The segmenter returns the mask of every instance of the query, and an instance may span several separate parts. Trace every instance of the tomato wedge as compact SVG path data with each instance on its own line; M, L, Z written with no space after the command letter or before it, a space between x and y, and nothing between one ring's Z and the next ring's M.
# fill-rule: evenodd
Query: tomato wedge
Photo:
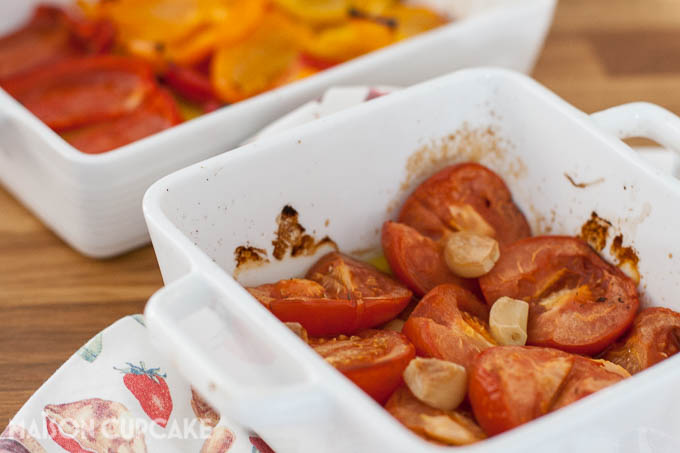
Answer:
M363 329L377 326L394 318L405 308L413 295L408 289L371 266L333 251L321 258L309 271L306 279L283 280L277 283L264 285L247 289L276 316L283 322L299 322L313 336L328 336L353 333Z
M531 230L525 218L513 201L511 194L504 182L496 173L477 163L463 163L448 167L432 176L422 183L406 201L397 220L411 226L423 234L435 240L441 239L447 232L463 230L494 237L502 246L530 236Z
M85 153L94 154L106 152L138 140L171 127L181 122L181 118L174 100L166 91L159 88L148 94L144 103L131 113L108 120L95 123L62 133L63 138L76 148Z
M402 424L415 433L427 440L440 442L451 445L467 445L486 438L485 434L469 413L463 410L447 411L433 408L419 401L406 386L402 386L394 392L385 405L385 409Z
M476 419L488 435L495 435L513 428L560 408L617 382L627 377L627 373L615 365L563 352L555 349L520 346L501 346L488 349L477 356L471 365L469 377L469 397Z
M310 340L310 346L327 361L379 403L383 404L387 399L402 382L402 375L405 368L415 355L415 349L402 334L393 331L375 330L365 330L349 337L342 335L338 337L329 339L319 338Z
M635 284L617 268L606 262L583 241L577 238L558 236L544 236L521 240L505 248L492 271L478 280L488 305L492 305L499 297L506 296L529 302L528 344L557 348L569 352L590 355L599 353L620 336L632 323L639 305L638 293Z
M612 346L604 355L605 359L621 366L633 375L677 353L680 349L680 314L670 309L658 307L643 309L637 316L629 333Z
M383 226L381 240L384 254L394 275L418 296L423 296L438 285L449 283L458 285L475 293L479 293L479 287L476 280L460 278L451 272L444 258L443 245L421 234L413 228L407 225L388 221Z
M496 345L488 330L488 308L470 292L455 285L439 285L428 293L418 304L407 320L402 331L414 345L419 355L437 358L454 362L468 368L477 354L486 349Z
M133 111L143 103L147 94L155 88L155 80L150 66L143 61L133 58L106 55L64 60L44 68L40 68L26 75L13 78L3 84L4 89L54 130L62 131L84 125L113 118Z

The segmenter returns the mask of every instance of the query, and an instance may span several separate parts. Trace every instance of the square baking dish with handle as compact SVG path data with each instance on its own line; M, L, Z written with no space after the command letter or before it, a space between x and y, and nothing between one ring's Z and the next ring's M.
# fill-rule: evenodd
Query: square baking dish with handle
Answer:
M238 281L251 285L302 275L315 257L275 259L272 254L278 215L286 204L298 210L300 223L313 238L331 237L343 252L355 253L379 248L382 222L395 217L401 204L415 186L438 169L453 162L476 160L498 172L505 180L536 233L577 235L593 211L611 223L605 257L616 261L608 252L615 235L623 235L623 245L634 247L639 257L643 306L658 305L680 310L680 182L655 168L619 139L634 136L648 137L676 151L680 149L680 118L657 106L645 103L627 104L588 116L528 78L508 71L485 68L461 71L363 104L186 168L155 183L144 197L144 211L166 286L151 298L145 311L152 341L221 412L258 433L278 452L441 451L400 426L391 416L327 364L246 292L235 278L235 248L246 245L261 249L271 262L238 272ZM674 357L599 393L521 427L478 444L459 448L467 452L680 452L680 357Z
M75 150L0 89L0 182L64 240L80 252L93 257L106 257L118 254L146 243L148 238L140 207L144 191L156 180L180 168L233 148L265 125L297 106L319 95L330 86L349 83L409 85L456 69L483 64L492 64L527 72L531 69L551 22L556 0L428 0L452 11L459 19L441 28L330 69L320 74L217 111L119 149L99 155L86 155ZM5 32L24 22L38 0L3 0L0 4L0 32ZM67 0L52 3L69 4Z

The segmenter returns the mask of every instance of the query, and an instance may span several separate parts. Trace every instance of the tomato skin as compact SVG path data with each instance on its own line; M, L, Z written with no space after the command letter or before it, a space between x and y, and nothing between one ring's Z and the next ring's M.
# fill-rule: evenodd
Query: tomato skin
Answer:
M494 268L479 280L482 291L488 304L492 305L499 297L506 296L529 302L528 344L555 348L574 353L592 355L599 353L620 336L632 323L639 305L639 298L635 284L617 268L606 262L583 241L577 238L562 236L543 236L521 240L505 248Z
M381 240L384 254L394 275L418 296L423 296L439 284L454 283L475 293L480 292L475 279L464 279L453 274L449 269L444 258L442 245L407 225L388 221L383 224Z
M404 326L402 331L414 345L419 355L452 361L468 368L475 356L485 349L496 345L488 330L488 308L471 293L455 285L448 284L438 286L428 293L419 303L409 317Z
M626 369L631 374L637 373L675 354L680 350L680 314L670 309L659 307L652 307L643 310L637 315L630 331L609 349L604 353L603 358L619 365Z
M200 103L204 103L208 102L213 103L217 101L213 88L210 82L209 77L190 67L181 66L173 64L170 64L164 76L166 83L175 91L180 95L190 101Z
M404 335L393 331L375 330L364 330L350 337L342 335L336 338L328 339L310 339L310 345L327 361L379 403L383 404L402 382L402 374L407 365L415 356L415 350L413 346Z
M182 121L175 101L165 90L158 88L147 95L144 103L128 114L105 121L101 121L61 133L64 139L80 151L87 154L98 154L115 149L171 127L178 124Z
M142 104L146 96L155 88L156 84L151 67L140 59L106 55L64 60L22 76L6 80L3 84L3 88L50 127L59 132L85 125L114 118L133 111Z
M285 322L299 322L313 336L329 336L352 333L382 324L396 317L408 304L413 294L405 287L371 266L336 252L332 252L324 256L308 271L306 279L283 280L274 284L263 285L247 289L278 318Z
M436 240L443 238L447 232L467 229L479 223L475 219L481 220L486 225L480 225L482 230L492 229L492 235L502 246L530 236L531 230L523 214L515 204L511 194L505 183L496 173L478 163L462 163L445 168L423 182L406 201L399 215L399 222L412 226L422 234ZM474 219L457 217L454 213L454 209L476 214Z
M609 370L600 362L554 349L525 346L498 346L484 351L475 358L470 368L468 393L475 417L487 434L494 435L504 432L569 404L623 379L623 375Z

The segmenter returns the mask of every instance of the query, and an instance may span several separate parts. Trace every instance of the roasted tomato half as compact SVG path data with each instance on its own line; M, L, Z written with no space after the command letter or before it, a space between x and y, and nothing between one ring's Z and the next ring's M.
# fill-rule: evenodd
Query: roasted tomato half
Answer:
M479 293L479 287L477 281L473 279L464 279L453 274L445 262L442 244L421 234L413 228L407 225L388 221L383 225L381 241L385 257L394 275L417 295L422 296L440 284L451 283L461 286L475 293Z
M465 445L482 440L487 437L468 412L458 409L451 412L433 408L419 401L410 391L407 387L403 386L394 392L385 405L385 409L400 422L409 429L427 440L433 440L450 445Z
M253 296L270 309L272 313L284 322L299 322L313 336L328 336L353 333L360 330L380 325L394 318L406 307L412 296L411 291L385 274L369 265L336 252L324 256L309 270L305 279L282 280L274 284L268 284L248 289Z
M637 311L639 303L636 285L617 268L606 262L582 240L571 237L545 236L521 240L505 248L492 271L478 280L488 305L492 305L499 297L506 296L529 302L528 344L558 348L568 352L593 355L602 351L622 334L631 324Z
M489 333L487 307L478 298L468 291L455 285L439 285L428 293L418 304L407 320L402 331L414 345L419 355L452 361L468 368L475 356L484 350L497 344Z
M469 378L469 396L476 419L487 434L494 435L516 427L569 404L617 382L630 375L617 365L604 361L595 360L563 352L555 349L517 346L501 346L488 349L477 356L471 366Z
M424 235L436 240L443 238L449 231L467 231L495 238L502 246L530 236L530 228L525 218L512 199L512 195L502 179L495 173L482 165L474 163L464 163L451 166L435 174L422 183L406 201L397 220L411 226Z
M132 112L143 104L147 95L155 88L156 84L151 67L140 59L107 55L91 57L68 59L8 80L3 83L3 88L49 126L58 131L72 129L80 126L110 119Z
M415 354L414 346L409 342L404 335L393 331L377 330L365 330L349 337L344 335L329 339L322 338L310 339L309 345L328 362L378 402L382 405L402 382L402 373Z
M133 111L125 115L108 120L95 123L62 133L62 137L74 147L85 153L94 154L109 151L138 140L171 127L181 122L181 118L175 102L171 95L164 90L158 88L148 94L143 104Z
M633 326L628 334L616 343L605 353L604 358L621 366L633 375L677 353L680 349L680 313L662 307L653 307L641 311L634 320Z
M523 215L514 203L507 187L500 177L484 166L474 163L465 163L449 167L432 176L419 186L405 202L398 219L398 223L388 222L383 226L382 243L385 255L396 276L418 295L422 295L439 284L455 283L478 294L476 279L464 279L455 275L449 270L444 257L444 242L448 234L457 231L466 231L495 238L502 247L516 240L530 236L530 229Z

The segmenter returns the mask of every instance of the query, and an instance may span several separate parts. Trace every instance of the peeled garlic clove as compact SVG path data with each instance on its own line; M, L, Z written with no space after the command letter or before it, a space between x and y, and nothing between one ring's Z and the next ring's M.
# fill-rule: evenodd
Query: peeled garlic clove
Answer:
M309 343L309 339L308 334L306 330L300 323L296 322L285 322L285 325L306 343Z
M401 319L397 318L396 318L387 323L383 328L383 330L389 330L398 332L402 332L402 330L405 324L405 321Z
M471 429L458 421L447 415L439 415L431 416L422 414L421 419L423 423L423 428L426 434L430 437L441 442L451 445L465 445L473 443L483 439L482 434L479 429L475 430Z
M491 237L478 235L467 231L461 231L450 234L447 238L444 253L445 260L450 270L456 275L465 278L476 278L486 274L493 268L500 256L500 250L498 242Z
M410 362L403 374L404 381L414 396L424 403L432 407L444 410L453 410L464 400L467 390L467 374L465 368L455 363L434 358L425 358L417 357Z
M490 311L489 318L489 324L491 333L495 340L501 345L522 345L526 344L527 336L527 328L529 304L525 301L514 299L507 297L500 297L493 305Z

